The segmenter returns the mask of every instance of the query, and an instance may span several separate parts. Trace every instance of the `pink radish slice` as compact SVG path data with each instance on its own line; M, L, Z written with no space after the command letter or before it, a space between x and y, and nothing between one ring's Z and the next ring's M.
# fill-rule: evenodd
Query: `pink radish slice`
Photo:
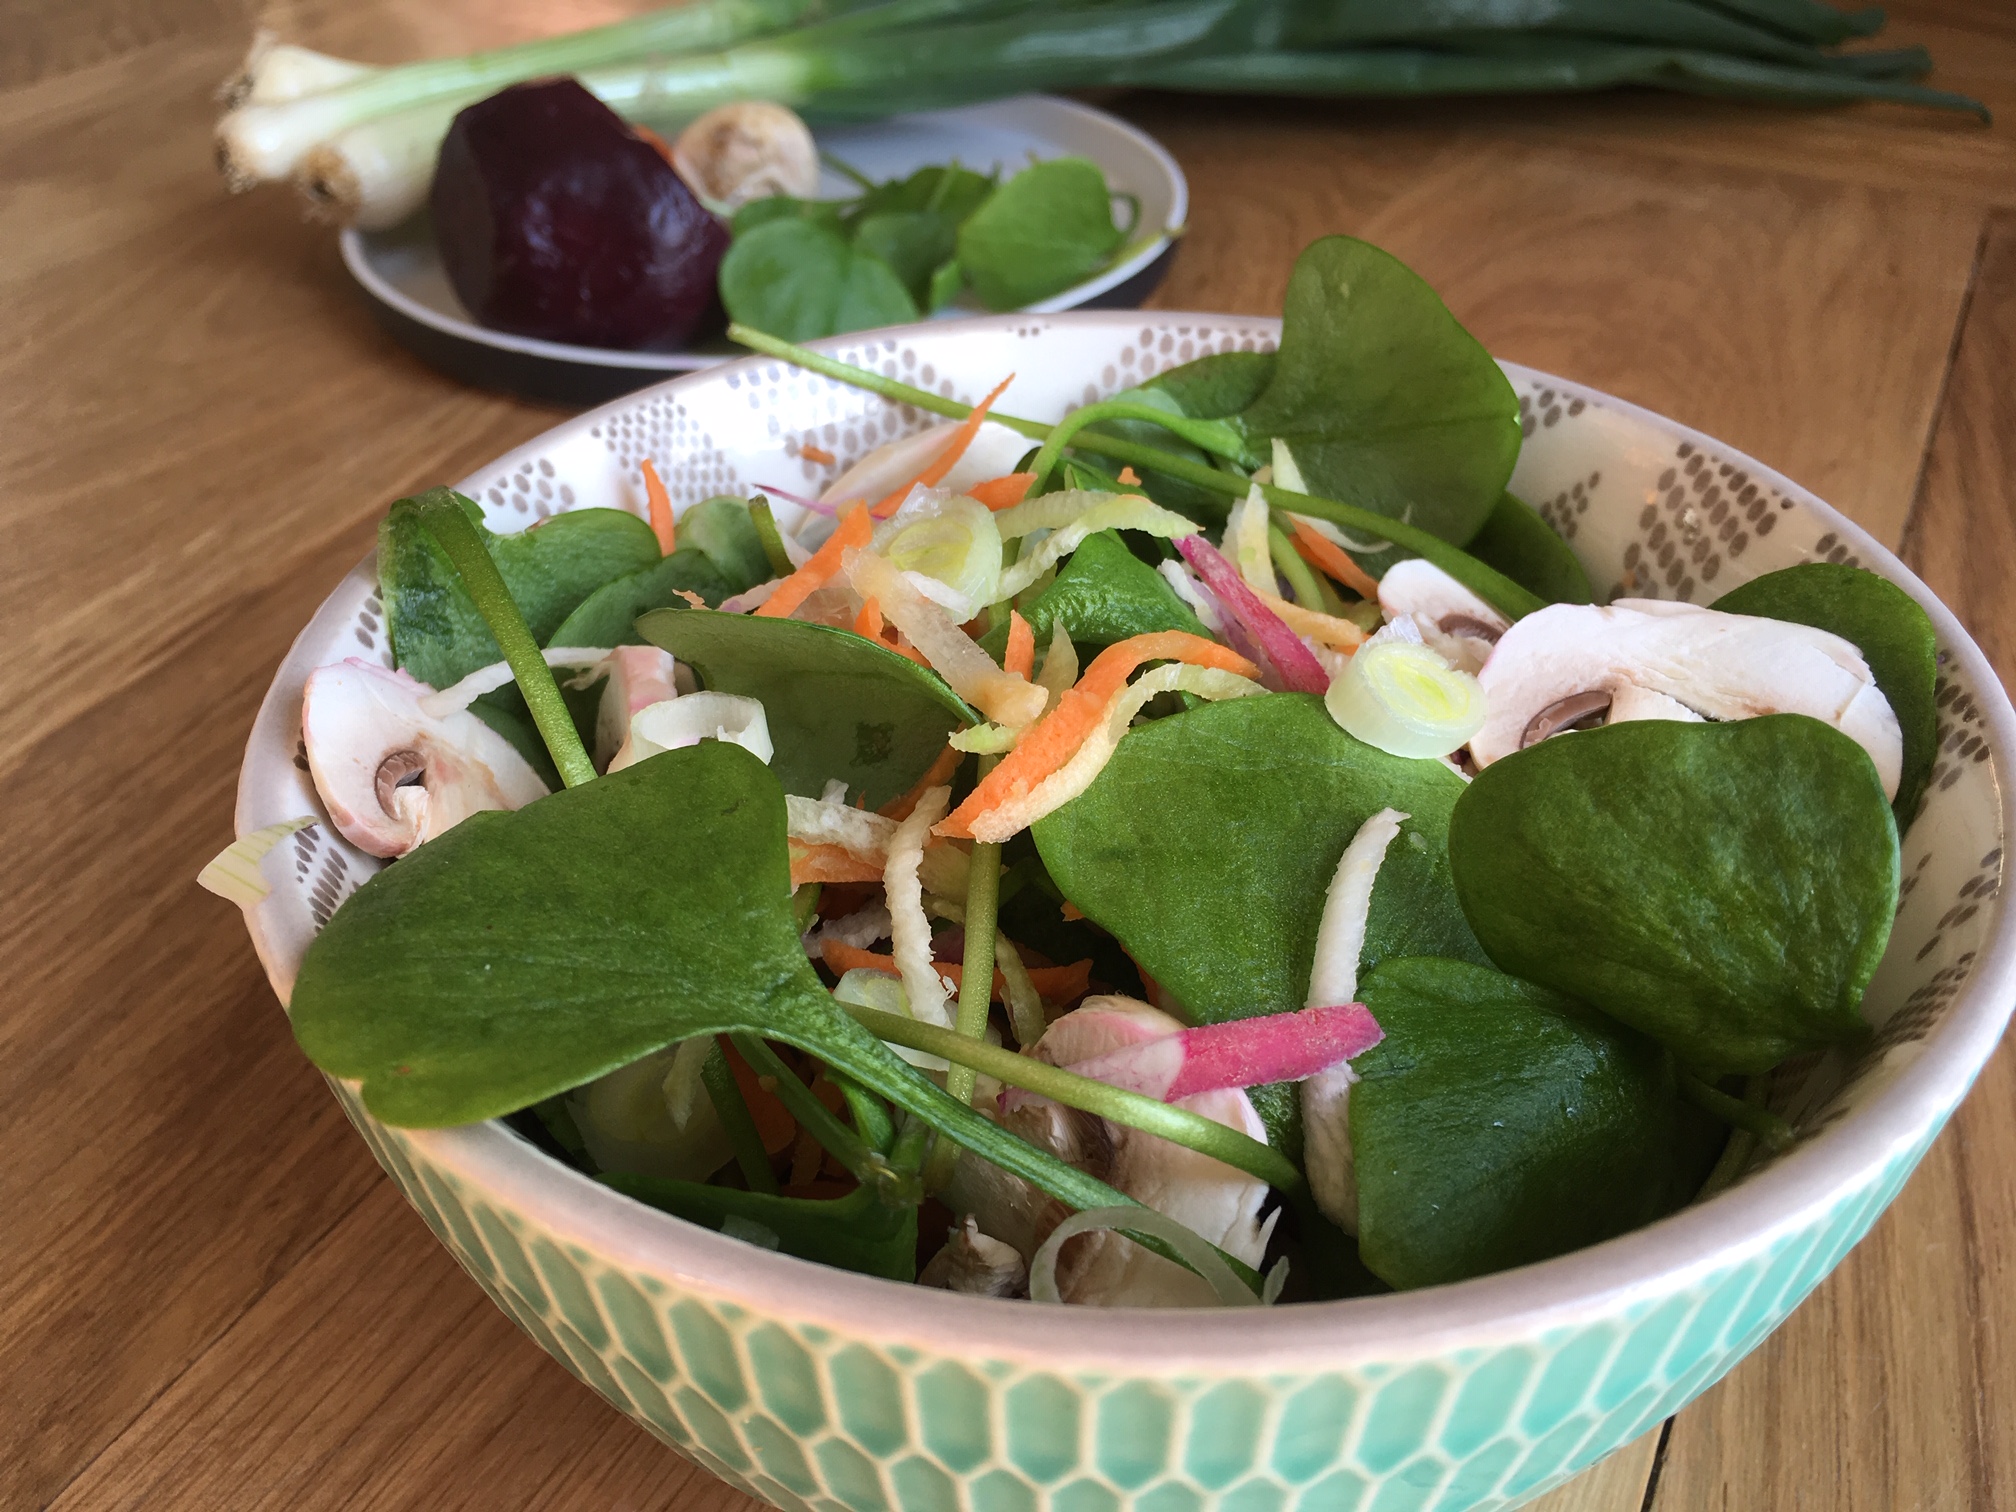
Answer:
M1195 1028L1118 1048L1068 1066L1072 1072L1163 1101L1173 1101L1205 1092L1303 1080L1362 1054L1380 1042L1384 1033L1363 1003L1351 1003L1237 1020Z
M770 485L758 483L754 486L761 492L829 517L837 517L838 510L836 505L823 502Z
M1231 562L1199 534L1178 539L1177 548L1233 617L1258 641L1286 690L1324 694L1329 687L1329 677L1308 647L1245 583Z

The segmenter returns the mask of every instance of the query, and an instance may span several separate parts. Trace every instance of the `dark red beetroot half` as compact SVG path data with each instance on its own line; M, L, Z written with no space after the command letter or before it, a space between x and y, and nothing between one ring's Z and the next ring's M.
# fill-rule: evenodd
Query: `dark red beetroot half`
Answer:
M715 275L731 237L721 222L704 208L662 154L576 81L564 78L517 84L460 112L443 143L431 192L432 218L444 266L461 302L480 323L503 331L552 341L617 348L667 350L678 346L719 318Z

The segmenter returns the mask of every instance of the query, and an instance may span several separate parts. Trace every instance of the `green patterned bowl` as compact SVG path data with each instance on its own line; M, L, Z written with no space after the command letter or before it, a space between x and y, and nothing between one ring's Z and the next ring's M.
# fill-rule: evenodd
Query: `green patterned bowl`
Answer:
M1528 434L1513 486L1571 541L1602 590L1705 600L1760 572L1808 559L1860 562L1898 581L1928 608L1941 639L1940 755L1926 807L1904 844L1904 897L1891 945L1866 1001L1878 1034L1861 1055L1808 1058L1775 1074L1772 1103L1799 1128L1798 1143L1713 1199L1618 1240L1509 1273L1406 1295L1259 1310L1166 1313L1050 1308L903 1287L782 1257L642 1207L554 1163L500 1124L411 1132L376 1124L343 1085L334 1089L382 1165L478 1284L538 1342L620 1410L733 1485L791 1509L1013 1512L1277 1512L1510 1507L1545 1491L1674 1412L1755 1347L1861 1237L1902 1185L1989 1055L2010 1010L2016 955L2000 893L2004 822L1998 780L2016 748L2010 708L1996 677L1953 616L1875 542L1802 489L1709 438L1577 385L1511 366ZM642 506L639 459L654 457L677 497L696 498L756 482L815 491L832 473L800 452L809 443L846 458L925 423L917 412L757 359L671 381L560 425L462 484L502 531L577 505ZM1275 322L1207 315L1112 313L938 323L828 343L840 356L967 399L1015 371L1017 412L1047 418L1205 352L1272 345ZM236 817L239 833L319 809L297 756L301 686L310 668L346 656L388 657L370 562L326 601L279 670L249 742ZM247 916L254 942L283 1001L312 933L377 864L315 825L268 858L274 893Z

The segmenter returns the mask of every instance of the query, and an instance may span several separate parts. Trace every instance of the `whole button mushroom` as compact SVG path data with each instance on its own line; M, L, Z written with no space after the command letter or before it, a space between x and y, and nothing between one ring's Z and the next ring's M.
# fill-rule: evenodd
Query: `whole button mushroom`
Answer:
M816 191L819 175L818 152L806 123L788 108L770 102L750 101L722 105L699 116L680 133L672 147L672 163L690 186L718 210L727 213L755 199L779 195L809 199Z

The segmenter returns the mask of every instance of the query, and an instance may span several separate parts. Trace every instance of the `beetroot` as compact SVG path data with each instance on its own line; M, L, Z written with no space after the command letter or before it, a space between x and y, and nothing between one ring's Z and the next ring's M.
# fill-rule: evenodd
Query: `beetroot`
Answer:
M442 146L431 193L432 219L444 266L458 297L477 321L497 329L551 341L629 349L672 350L718 319L717 268L730 240L726 227L703 207L661 152L576 81L562 78L515 85L459 112Z

